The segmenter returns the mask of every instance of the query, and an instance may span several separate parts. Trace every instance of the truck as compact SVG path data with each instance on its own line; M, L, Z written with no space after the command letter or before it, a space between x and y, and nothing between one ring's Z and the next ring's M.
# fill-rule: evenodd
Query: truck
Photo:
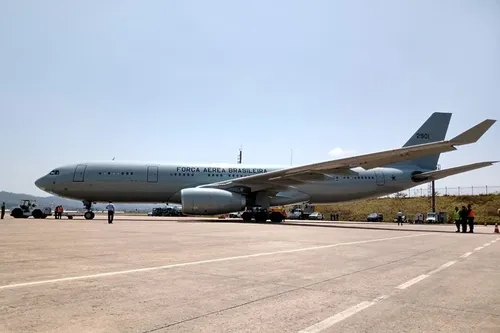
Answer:
M36 205L36 200L25 199L21 201L19 207L12 209L10 215L14 218L27 218L31 216L36 219L44 219L52 215L52 209L49 207L38 208L37 203Z
M309 218L309 215L315 211L315 206L307 203L302 203L304 204L300 204L292 206L287 217L290 219L295 219L304 220Z

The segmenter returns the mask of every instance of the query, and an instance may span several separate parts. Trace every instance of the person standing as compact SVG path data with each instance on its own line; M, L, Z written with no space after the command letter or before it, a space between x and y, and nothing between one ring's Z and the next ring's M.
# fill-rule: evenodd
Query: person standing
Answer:
M397 214L397 217L398 225L401 225L402 227L403 223L403 213L400 209Z
M6 207L5 206L5 202L2 202L1 209L1 219L4 219Z
M465 206L462 206L462 207L459 213L460 217L460 219L462 227L462 233L465 233L467 229L467 214L468 214L467 210Z
M467 207L467 220L469 227L469 233L473 233L474 227L475 212L474 211L471 206L471 204L470 203Z
M113 222L114 215L115 209L114 204L113 206L112 201L109 201L109 203L106 207L106 209L108 212L108 224L112 224Z
M457 229L456 232L460 232L460 227L461 221L460 212L458 208L459 207L455 207L455 209L453 213L455 224Z

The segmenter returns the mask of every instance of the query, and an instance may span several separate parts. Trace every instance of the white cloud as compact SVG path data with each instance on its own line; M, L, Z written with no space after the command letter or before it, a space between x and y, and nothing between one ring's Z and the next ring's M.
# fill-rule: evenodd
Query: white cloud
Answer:
M337 147L330 150L328 154L333 157L344 157L352 155L356 153L354 150L345 150L341 148Z

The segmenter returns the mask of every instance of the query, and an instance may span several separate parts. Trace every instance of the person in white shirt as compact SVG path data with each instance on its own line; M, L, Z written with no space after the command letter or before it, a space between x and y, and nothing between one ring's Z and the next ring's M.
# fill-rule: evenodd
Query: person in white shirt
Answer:
M115 208L111 201L108 202L110 203L106 206L106 210L108 211L108 224L112 224L113 222L112 223L114 216Z
M400 209L397 214L398 225L403 225L403 213Z

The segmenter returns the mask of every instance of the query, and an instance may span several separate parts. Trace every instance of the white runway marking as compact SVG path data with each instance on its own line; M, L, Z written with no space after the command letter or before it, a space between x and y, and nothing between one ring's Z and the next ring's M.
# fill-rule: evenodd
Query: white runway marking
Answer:
M482 247L478 247L474 249L474 251L478 251L484 248L485 247L480 246Z
M418 234L403 236L349 242L302 248L297 249L260 253L230 257L212 259L182 263L151 267L110 272L87 275L53 279L11 284L0 286L0 290L21 287L45 284L78 280L91 279L110 276L120 275L166 269L204 264L210 263L230 261L234 260L265 256L301 252L331 248L339 246L353 245L385 241L400 239L430 235L430 233L425 233L423 234Z
M299 331L299 333L318 333L351 316L375 304L380 300L389 298L390 297L385 295L371 301L365 301L358 304L322 321L303 330ZM458 262L457 260L453 260L448 262L433 270L426 274L423 274L404 283L396 287L398 289L403 290L446 268L449 267ZM466 258L474 252L468 252L459 257ZM476 251L481 249L484 247L479 247L474 250ZM491 244L489 243L484 245L487 246ZM493 243L498 240L495 240L490 243Z
M372 301L365 301L358 304L324 320L303 330L299 331L299 333L317 333L322 331L347 318L371 306L384 299L389 297L384 295L375 299Z
M423 274L419 276L404 283L396 287L397 289L401 289L401 290L405 289L414 284L417 283L430 276L431 275Z
M426 274L431 275L440 271L456 263L458 261L451 261L442 265L438 268Z

